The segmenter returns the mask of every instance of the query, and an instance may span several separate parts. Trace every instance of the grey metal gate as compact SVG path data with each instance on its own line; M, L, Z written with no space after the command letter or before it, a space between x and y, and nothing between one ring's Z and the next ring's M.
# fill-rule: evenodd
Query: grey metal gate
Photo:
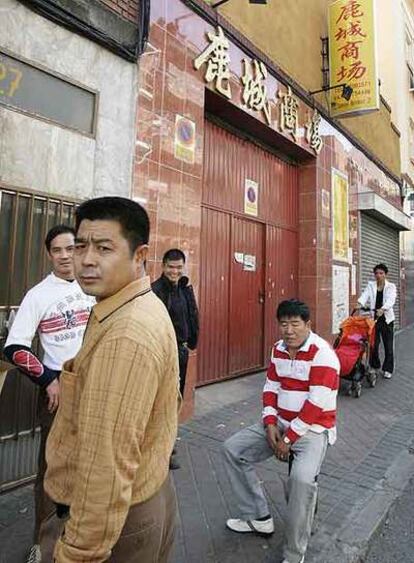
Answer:
M0 357L7 335L7 327L11 317L28 289L40 281L48 270L44 241L48 229L59 223L72 224L76 203L34 193L20 192L0 186ZM40 437L37 422L37 389L27 378L15 369L8 373L3 386L0 390L0 492L32 478L36 471L38 446Z
M375 265L382 262L388 266L389 272L388 279L397 285L397 300L394 309L396 317L395 326L397 329L400 325L400 239L398 231L365 213L361 212L361 288L365 287L368 280L374 279L372 270Z

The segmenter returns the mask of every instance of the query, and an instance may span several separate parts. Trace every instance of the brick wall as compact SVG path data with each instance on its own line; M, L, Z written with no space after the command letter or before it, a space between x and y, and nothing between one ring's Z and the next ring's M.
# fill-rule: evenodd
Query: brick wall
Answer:
M99 0L100 2L108 7L125 19L126 19L135 23L137 22L138 14L139 0Z

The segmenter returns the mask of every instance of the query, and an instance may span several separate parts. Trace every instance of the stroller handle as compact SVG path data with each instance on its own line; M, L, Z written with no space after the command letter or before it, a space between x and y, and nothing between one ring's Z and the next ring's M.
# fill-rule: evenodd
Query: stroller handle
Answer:
M370 313L372 316L371 318L375 316L375 314L376 310L368 307L356 307L358 308L354 308L351 313L351 316L354 316L358 311L362 311L366 313ZM376 324L378 319L374 319Z
M355 316L353 315L358 311L371 312L375 312L375 309L371 309L368 307L357 307L353 309L351 313L351 316Z

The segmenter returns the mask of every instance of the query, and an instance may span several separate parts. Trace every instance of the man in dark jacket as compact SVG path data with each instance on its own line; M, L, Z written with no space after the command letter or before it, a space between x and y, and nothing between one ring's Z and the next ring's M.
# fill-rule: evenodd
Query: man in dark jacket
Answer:
M183 397L184 393L189 351L197 347L199 327L198 310L192 286L189 283L188 277L183 275L186 257L180 249L170 249L163 255L163 274L152 285L153 292L162 300L168 311L174 327L177 340L179 359L180 392Z

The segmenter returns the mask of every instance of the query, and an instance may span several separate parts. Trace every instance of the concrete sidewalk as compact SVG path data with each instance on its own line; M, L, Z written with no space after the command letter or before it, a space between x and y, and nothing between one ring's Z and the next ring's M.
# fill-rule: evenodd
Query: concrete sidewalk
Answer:
M360 399L343 396L339 399L338 441L334 447L329 449L320 480L319 508L306 563L345 563L363 560L370 538L376 531L414 472L414 458L412 446L414 434L414 409L412 403L414 392L414 328L399 333L396 344L397 368L393 380L379 380L376 389L364 388ZM222 442L237 430L257 421L260 416L263 373L202 388L196 392L196 417L180 428L179 453L181 469L173 472L179 503L179 529L172 563L278 563L281 558L285 508L283 488L287 475L287 465L271 459L257 467L270 500L277 530L271 539L233 534L225 528L225 519L238 514L223 466L221 455ZM33 513L31 487L26 487L0 497L0 563L23 563L25 550L29 546Z

